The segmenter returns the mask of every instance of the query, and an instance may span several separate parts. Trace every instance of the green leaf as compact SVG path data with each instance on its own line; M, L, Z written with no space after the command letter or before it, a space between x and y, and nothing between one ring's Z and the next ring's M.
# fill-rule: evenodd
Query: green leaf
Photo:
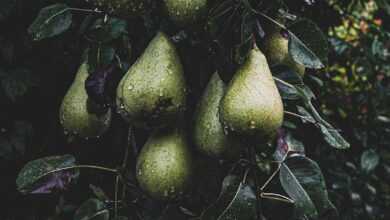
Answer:
M45 186L47 181L51 181L50 177L53 177L55 173L54 171L61 168L67 167L74 166L76 161L73 155L64 155L62 156L51 156L38 159L28 162L22 169L19 173L16 180L17 188L20 192L24 193L28 193L33 192ZM74 171L72 174L72 178L78 177L78 171Z
M361 156L360 166L363 171L363 172L368 173L372 172L377 166L379 164L379 160L380 160L379 156L374 150L370 149L371 150L366 150Z
M228 175L224 180L222 185L222 189L219 197L216 202L206 209L201 215L200 219L205 220L213 220L217 219L220 220L235 219L250 220L255 219L256 213L256 197L255 193L251 187L245 183L241 182L240 178L233 175Z
M29 70L23 69L19 68L21 69L16 69L12 71L5 77L1 80L1 85L4 90L5 93L11 100L15 102L18 98L26 94L29 89L38 85L38 79L34 76L32 74Z
M104 203L98 199L92 198L84 202L75 213L73 220L109 220L109 212Z
M89 73L94 73L97 69L105 67L111 63L114 59L115 54L115 50L112 46L104 45L97 44L92 46L93 47L88 50L88 63Z
M96 42L102 43L106 43L119 38L120 37L127 34L127 21L116 18L111 18L106 21L103 19L97 19L94 24L90 27L88 35L88 38Z
M346 149L350 147L350 145L341 135L334 127L328 124L319 124L320 129L324 137L325 141L332 146L339 149Z
M67 30L71 26L72 20L72 14L69 7L64 4L54 4L41 9L37 17L30 26L28 30L29 34L33 35L33 40L37 40L36 41L55 36L60 34Z
M318 215L317 211L313 202L305 190L300 183L299 180L286 164L283 162L280 170L279 177L280 181L283 188L289 196L293 199L295 203L296 215L298 217L305 217L309 219L316 218Z
M315 206L318 214L322 217L327 216L336 216L338 215L337 211L329 199L324 178L320 168L316 162L304 156L296 156L289 158L285 161L284 166L288 167L300 186L304 189L305 193L308 195Z
M316 24L310 20L306 19L300 19L288 26L289 36L289 52L294 60L299 63L309 68L316 69L324 68L328 61L328 42L326 37L324 34Z

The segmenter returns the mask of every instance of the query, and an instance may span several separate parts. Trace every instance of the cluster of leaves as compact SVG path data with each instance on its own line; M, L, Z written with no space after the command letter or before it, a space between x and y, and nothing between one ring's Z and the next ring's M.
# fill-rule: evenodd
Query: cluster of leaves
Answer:
M390 216L386 208L389 204L389 170L388 157L390 114L388 107L390 98L389 69L390 55L389 57L390 30L385 21L389 19L389 3L385 1L352 1L344 4L333 0L332 5L342 16L341 24L329 30L330 41L332 45L331 64L323 76L325 89L320 91L320 98L323 110L328 116L333 118L348 136L354 151L348 155L330 153L330 157L319 159L324 164L334 161L344 161L336 166L327 168L326 175L328 180L332 183L331 192L333 200L342 211L341 215L348 219L386 219Z
M112 216L119 219L252 219L259 213L269 219L337 219L338 213L329 196L323 175L318 164L307 156L319 161L318 152L334 152L332 148L320 146L316 151L311 149L321 144L310 145L310 133L323 137L324 143L339 149L349 148L349 144L332 125L323 119L316 107L314 92L304 83L308 81L322 87L326 83L313 76L303 78L284 66L277 66L272 70L288 111L283 130L279 132L276 150L272 159L272 152L258 152L256 161L250 161L246 158L234 164L224 163L217 165L218 169L212 175L218 176L214 189L204 190L201 183L180 203L167 204L151 200L137 187L130 165L115 169L77 164L75 157L70 155L45 157L28 163L21 171L17 180L18 191L25 193L51 193L68 189L70 183L79 178L78 169L85 168L107 171L115 174L115 191L105 194L109 190L90 185L91 193L85 193L88 198L82 197L85 201L80 207L63 205L70 202L62 198L57 206L55 219L72 212L74 219L108 219ZM181 51L201 49L211 52L205 56L217 61L217 69L223 68L224 77L227 81L238 65L242 63L253 42L260 42L267 33L262 26L269 23L282 27L289 37L289 51L293 59L314 72L326 66L328 50L327 40L317 25L307 18L298 18L287 10L287 6L281 1L272 2L268 1L227 0L213 2L205 27L200 30L177 29L161 14L154 12L155 6L142 19L128 20L108 16L97 10L71 7L65 4L56 4L43 7L28 28L28 32L34 41L48 42L52 39L59 41L62 36L70 33L85 41L83 46L87 49L90 76L86 84L89 96L104 107L110 107L113 93L106 85L111 83L115 88L115 75L120 76L129 66L144 48L146 43L159 28L168 32ZM17 70L17 74L3 74L0 68L0 79L6 95L12 100L24 95L30 89L37 85L28 71ZM361 165L362 172L367 177L379 163L379 154L366 144L365 148L370 149L362 154ZM347 40L334 37L332 41L340 56L348 50ZM290 21L286 26L277 22L273 17L275 10ZM205 60L199 54L191 55L192 66ZM275 207L293 211L281 217L284 213L274 213ZM377 38L374 57L380 56L379 43L384 41ZM323 166L325 176L332 172L327 165L327 160ZM302 1L302 5L309 7L316 4L311 1ZM9 10L0 11L0 20L6 17ZM318 130L306 133L304 127L314 127ZM132 136L131 141L125 141L117 145L126 146L135 139ZM381 122L388 120L385 113L380 113ZM186 66L186 55L191 52L184 52L183 59ZM77 48L78 55L84 52L83 48ZM194 90L192 103L198 98ZM261 176L260 181L264 180L264 185L257 179L252 176ZM271 160L277 161L277 166L273 168ZM79 12L88 14L80 19ZM16 135L10 133L9 142ZM273 181L278 173L280 181ZM378 127L374 134L381 134ZM118 158L110 158L113 166L112 161L118 161ZM205 72L194 68L193 72ZM328 183L337 184L331 178ZM200 81L191 79L190 84ZM334 94L330 85L327 90ZM356 69L353 64L347 68ZM107 144L114 140L107 138ZM208 61L206 66L214 66ZM369 87L358 92L366 92ZM305 150L305 146L310 146L310 150ZM120 202L118 192L122 192ZM363 83L357 83L361 86L368 86ZM64 42L72 44L71 39ZM16 150L21 148L13 144ZM332 110L341 107L337 105ZM294 137L300 137L298 142ZM367 119L367 123L373 122Z

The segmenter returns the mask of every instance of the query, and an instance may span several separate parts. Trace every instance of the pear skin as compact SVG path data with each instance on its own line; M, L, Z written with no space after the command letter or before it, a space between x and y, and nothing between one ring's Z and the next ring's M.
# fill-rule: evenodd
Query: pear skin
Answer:
M91 100L89 100L88 95L85 88L85 81L88 76L88 65L84 62L80 67L72 84L65 96L62 102L60 109L60 121L65 131L73 134L77 136L85 138L98 137L102 135L109 127L111 122L111 110L109 109L106 113L102 114L98 114L91 112L90 108Z
M169 17L174 22L178 25L181 26L190 25L195 23L200 20L203 16L207 14L208 5L207 4L207 0L164 0L164 4Z
M178 198L181 195L187 190L191 179L193 169L192 156L184 132L177 128L168 128L170 129L157 130L149 137L142 149L137 159L136 170L136 177L141 188L152 197L158 200L170 200Z
M173 122L184 110L186 102L186 84L183 71L183 68L175 47L165 34L159 32L148 46L144 52L130 68L119 84L117 90L117 98L116 102L118 106L118 110L124 118L137 127L151 128L156 127L163 127Z
M280 33L281 28L277 28L269 33L265 38L263 44L262 49L268 61L270 66L278 65L281 64L285 65L295 72L302 76L304 75L305 71L305 66L294 61L290 54L289 55L288 44L289 40Z
M194 143L198 150L202 153L212 157L230 159L238 158L240 151L238 141L236 141L230 136L225 135L223 126L220 121L219 112L219 108L220 102L225 93L226 87L225 83L220 78L217 72L212 75L212 76L197 106L194 119L193 138Z
M256 47L249 52L246 62L238 69L230 82L220 105L220 113L221 121L226 129L236 134L253 137L271 137L282 124L284 112L282 100L271 73L265 55Z
M145 0L86 0L86 2L90 2L91 3L96 7L104 9L111 13L125 17L133 17L133 16L141 14L145 9L146 5Z

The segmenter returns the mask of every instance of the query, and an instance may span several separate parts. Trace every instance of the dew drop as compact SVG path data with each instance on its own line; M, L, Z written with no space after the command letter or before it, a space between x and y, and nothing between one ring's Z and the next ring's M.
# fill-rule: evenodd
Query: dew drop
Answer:
M134 87L131 85L129 85L128 88L128 90L132 90Z

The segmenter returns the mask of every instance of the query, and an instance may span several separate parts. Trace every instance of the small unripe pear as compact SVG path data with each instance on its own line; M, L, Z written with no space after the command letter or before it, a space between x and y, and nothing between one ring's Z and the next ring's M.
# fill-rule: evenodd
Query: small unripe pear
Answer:
M109 10L107 11L116 15L127 17L131 17L140 14L145 10L146 6L145 0L86 0L86 1L91 3L96 7L107 10Z
M282 29L278 28L267 34L264 40L262 49L268 61L270 66L278 65L282 64L285 65L295 72L302 76L304 75L305 71L305 66L294 61L289 53L288 46L289 41L287 37L283 36L280 31Z
M168 14L171 20L175 22L177 25L182 26L189 25L198 22L207 12L207 0L164 0L165 7Z
M62 102L60 109L60 121L65 131L84 138L97 137L101 136L109 127L111 122L111 112L110 108L106 113L99 114L92 112L91 107L93 105L93 101L89 99L85 87L85 81L88 76L88 65L84 62L80 67L72 84L65 96Z
M169 200L176 199L185 192L189 185L192 173L192 156L184 133L180 129L174 128L155 131L149 138L143 147L138 157L136 167L136 176L140 187L152 197L159 200Z
M220 101L225 93L226 87L225 83L220 78L218 73L214 73L210 80L198 105L195 113L193 133L193 140L195 145L199 151L209 156L213 157L229 159L239 157L239 146L238 141L233 139L233 137L226 135L223 127L220 121L219 110Z
M220 105L220 114L221 120L225 127L232 132L242 135L254 137L268 137L275 133L278 128L282 125L284 112L281 97L277 88L270 70L265 55L256 47L250 51L246 61L238 70L233 77L228 86Z

